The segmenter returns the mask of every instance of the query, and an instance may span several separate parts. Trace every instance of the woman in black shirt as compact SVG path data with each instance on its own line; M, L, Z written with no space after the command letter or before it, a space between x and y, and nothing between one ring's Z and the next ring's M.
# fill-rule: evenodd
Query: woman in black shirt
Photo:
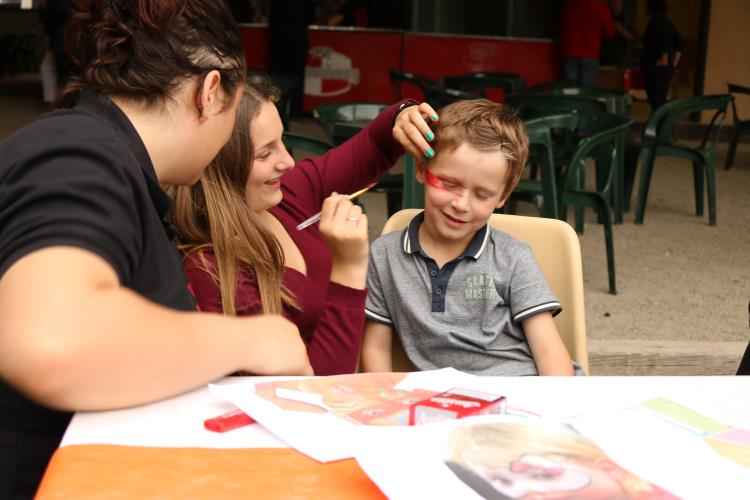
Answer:
M192 184L230 136L245 76L244 53L238 29L223 1L209 0L80 0L71 20L69 46L80 71L67 89L68 108L47 115L0 142L0 498L30 498L74 411L101 410L145 403L186 391L233 372L310 374L310 365L296 327L278 315L236 319L212 314L197 314L172 238L174 233L168 218L171 202L160 186Z

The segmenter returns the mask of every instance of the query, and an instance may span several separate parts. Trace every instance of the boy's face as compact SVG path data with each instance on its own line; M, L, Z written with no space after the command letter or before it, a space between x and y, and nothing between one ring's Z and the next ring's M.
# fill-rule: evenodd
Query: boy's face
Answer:
M420 166L416 173L417 180L425 185L425 211L424 228L434 242L459 243L468 243L477 231L486 224L494 210L502 206L505 201L502 197L508 176L508 164L504 154L500 151L490 152L478 151L468 144L464 143L457 148L438 152L436 157L426 166Z

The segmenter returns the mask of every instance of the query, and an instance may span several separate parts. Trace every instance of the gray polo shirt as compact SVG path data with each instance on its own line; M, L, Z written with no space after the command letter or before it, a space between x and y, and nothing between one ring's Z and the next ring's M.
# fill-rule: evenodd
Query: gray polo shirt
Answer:
M480 375L538 375L521 323L526 318L543 311L560 312L562 307L549 288L528 244L488 226L481 228L461 255L441 268L420 248L418 231L424 217L423 211L415 217L404 231L385 234L373 242L367 281L366 317L370 320L392 326L397 332L411 361L421 370L449 367Z

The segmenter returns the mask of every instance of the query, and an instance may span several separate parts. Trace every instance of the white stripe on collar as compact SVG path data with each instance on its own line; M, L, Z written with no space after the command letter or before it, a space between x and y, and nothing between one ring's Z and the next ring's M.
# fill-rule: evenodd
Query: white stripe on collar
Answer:
M490 230L489 222L488 222L485 227L485 232L482 244L477 252L473 257L474 259L478 259L484 250L486 246L487 242L489 238Z

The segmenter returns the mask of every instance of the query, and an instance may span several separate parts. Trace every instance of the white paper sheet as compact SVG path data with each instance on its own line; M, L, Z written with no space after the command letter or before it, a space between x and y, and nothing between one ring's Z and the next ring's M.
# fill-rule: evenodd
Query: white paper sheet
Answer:
M285 410L255 393L255 384L214 385L209 386L212 393L233 404L255 419L286 444L318 461L325 462L349 458L355 455L359 431L364 426L351 423L331 413L310 413L302 411ZM470 388L477 383L480 378L450 368L439 370L409 373L395 388L407 391L422 389L439 392L458 387ZM367 376L367 374L353 375L353 377Z
M720 455L704 442L701 436L687 428L674 424L656 413L642 407L635 407L617 411L593 414L572 419L571 423L578 431L594 440L612 459L625 468L685 499L740 498L746 499L750 494L750 470Z
M617 465L662 490L663 495L673 494L686 499L745 499L750 491L750 469L744 468L716 454L693 434L640 410L625 410L607 415L577 419L575 429L595 443ZM478 494L449 470L445 462L449 452L449 436L456 427L487 423L516 422L555 422L551 419L523 418L504 416L482 416L405 429L368 428L361 433L356 459L363 470L389 499L438 498L464 499L479 498ZM613 474L602 481L622 476L615 465ZM570 498L586 495L581 491L570 491ZM628 498L638 498L637 494L630 492ZM607 466L601 470L613 470L613 466ZM644 498L658 498L645 493Z
M162 447L246 448L250 447L267 448L285 447L284 443L259 424L248 425L225 433L218 433L205 430L203 421L237 409L230 403L210 396L208 387L196 391L147 405L110 411L76 413L62 440L60 447L81 444L103 444ZM223 383L231 385L244 379L230 378Z

